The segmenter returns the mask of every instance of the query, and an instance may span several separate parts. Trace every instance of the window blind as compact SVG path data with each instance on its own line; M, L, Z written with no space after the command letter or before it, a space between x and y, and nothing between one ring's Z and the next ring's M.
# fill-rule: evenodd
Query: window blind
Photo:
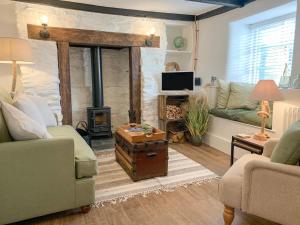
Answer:
M235 75L240 76L241 81L249 83L256 83L260 80L265 79L272 79L278 84L285 68L286 63L287 65L287 71L289 76L291 72L293 53L296 17L295 14L290 14L259 23L248 25L248 31L241 40L239 44L239 60L237 60L239 65L235 65Z

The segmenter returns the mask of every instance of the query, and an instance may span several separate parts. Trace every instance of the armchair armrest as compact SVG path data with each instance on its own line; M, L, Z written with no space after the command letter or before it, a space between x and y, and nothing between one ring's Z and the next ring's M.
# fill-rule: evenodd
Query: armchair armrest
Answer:
M300 209L300 167L263 161L254 160L247 163L245 167L243 184L242 189L242 210L255 215L277 222L277 223L290 225L297 224L300 220L299 207Z
M275 147L279 141L279 138L273 138L271 139L265 143L263 151L263 155L267 157L271 157L273 151Z
M75 183L74 141L71 139L60 139L55 138L51 139L44 139L25 141L8 142L0 144L0 200L1 204L0 211L0 224L4 224L57 211L74 207Z

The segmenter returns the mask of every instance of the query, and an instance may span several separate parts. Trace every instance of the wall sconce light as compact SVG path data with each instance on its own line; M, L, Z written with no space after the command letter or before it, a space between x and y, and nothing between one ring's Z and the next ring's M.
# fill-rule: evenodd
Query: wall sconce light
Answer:
M42 26L43 26L42 30L40 30L40 37L44 38L46 39L50 37L50 34L47 28L48 24L48 17L44 15L40 17L40 21Z
M153 41L155 34L155 29L153 26L148 34L149 36L150 37L145 40L145 44L146 46L151 47L153 43Z

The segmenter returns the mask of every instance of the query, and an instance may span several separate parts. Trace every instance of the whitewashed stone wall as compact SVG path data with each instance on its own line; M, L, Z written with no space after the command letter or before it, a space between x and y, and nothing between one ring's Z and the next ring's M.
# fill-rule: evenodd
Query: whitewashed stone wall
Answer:
M102 49L102 60L104 105L111 107L111 114L113 130L123 124L128 122L129 98L129 48L120 50L116 49ZM86 48L70 47L70 72L71 82L72 112L73 126L75 127L79 121L86 121L87 117L87 112L86 107L93 107L92 96L92 86L91 59L90 49Z
M106 49L102 49L102 63L103 75L104 101L104 105L111 107L112 130L114 130L121 125L128 122L129 98L130 98L129 93L129 48L120 50Z
M143 92L142 101L143 120L157 127L157 102L156 97L159 91L159 87L160 74L163 70L165 58L165 51L167 44L165 22L161 20L142 18L118 16L63 9L45 6L16 2L15 7L17 22L18 35L22 38L27 38L27 24L40 24L39 19L40 15L47 15L49 18L49 26L86 29L115 32L119 32L139 34L146 34L153 26L156 30L156 35L161 36L161 45L160 49L142 48L142 73L143 79L142 94ZM59 89L58 69L57 58L57 51L56 42L29 40L33 50L33 55L34 65L21 67L23 78L23 85L26 92L34 92L42 96L47 97L49 103L54 112L58 113L61 120L61 111Z
M75 127L79 121L86 121L87 117L87 107L92 107L92 78L90 68L91 67L90 62L91 55L89 49L74 47L70 47L70 66L71 88L72 110L73 127Z

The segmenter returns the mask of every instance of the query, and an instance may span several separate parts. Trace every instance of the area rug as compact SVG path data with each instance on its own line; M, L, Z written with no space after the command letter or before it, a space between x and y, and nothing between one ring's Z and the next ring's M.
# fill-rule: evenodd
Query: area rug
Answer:
M163 191L172 191L177 187L187 187L188 185L193 183L200 184L211 181L213 179L217 178L217 175L200 164L192 160L173 149L169 148L168 176L160 177L134 182L130 178L116 161L115 158L115 154L113 149L102 152L97 154L99 170L99 174L95 177L96 189L95 195L96 199L95 207L104 206L104 203L110 202L114 204L120 202L125 201L129 198L139 195L145 196L150 193L154 192L158 194Z

